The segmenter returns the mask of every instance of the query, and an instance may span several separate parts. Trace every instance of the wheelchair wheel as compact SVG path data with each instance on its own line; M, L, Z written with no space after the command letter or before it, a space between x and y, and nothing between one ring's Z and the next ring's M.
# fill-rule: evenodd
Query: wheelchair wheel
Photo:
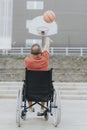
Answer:
M16 122L18 127L20 127L21 114L22 101L22 89L19 89L17 95L17 100L16 113Z
M21 113L21 118L24 120L26 120L26 113L23 109Z
M49 118L48 112L47 111L44 115L45 120L47 121Z
M60 98L59 91L55 90L54 91L53 98L52 107L53 121L54 126L57 127L57 126L60 122L61 118L61 109Z

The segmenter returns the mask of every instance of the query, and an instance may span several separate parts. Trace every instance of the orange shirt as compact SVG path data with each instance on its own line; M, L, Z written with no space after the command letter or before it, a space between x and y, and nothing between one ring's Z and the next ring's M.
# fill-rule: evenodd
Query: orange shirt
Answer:
M43 51L41 55L36 57L34 56L26 57L24 61L25 63L25 67L29 70L48 70L49 54L48 51L44 51L44 53Z

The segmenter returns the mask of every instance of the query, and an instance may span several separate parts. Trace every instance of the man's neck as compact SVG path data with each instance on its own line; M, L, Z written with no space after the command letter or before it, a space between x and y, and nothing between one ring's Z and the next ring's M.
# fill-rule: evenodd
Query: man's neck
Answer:
M41 54L35 55L32 54L33 57L37 57L41 56Z

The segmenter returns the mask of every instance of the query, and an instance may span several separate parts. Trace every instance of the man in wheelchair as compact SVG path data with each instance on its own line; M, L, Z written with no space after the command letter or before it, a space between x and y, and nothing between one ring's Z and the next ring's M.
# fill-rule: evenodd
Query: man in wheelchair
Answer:
M40 46L38 44L34 44L31 48L31 56L30 57L26 57L24 61L25 62L25 66L27 69L28 70L32 70L39 71L37 70L42 71L48 70L49 58L49 49L50 43L52 40L48 37L45 38L45 42L44 46L43 51L42 51ZM28 100L29 106L31 106L29 109L29 111L34 112L35 111L33 107L32 108L32 103L33 102L29 101ZM41 104L41 114L44 110L44 107L43 107L45 104L45 102L41 102L42 106Z
M21 117L24 121L26 118L26 113L28 108L29 110L29 111L33 112L34 110L33 106L36 104L40 105L41 107L41 111L38 112L37 116L44 116L47 121L48 119L48 114L49 112L52 118L53 116L53 122L54 126L56 126L60 123L61 115L60 103L59 92L55 89L53 88L52 77L52 69L48 70L49 58L49 50L50 42L51 42L50 38L46 37L43 51L41 51L41 49L39 45L38 44L34 44L31 48L31 55L30 57L26 57L24 61L25 63L26 70L25 71L25 78L23 88L24 89L20 88L17 95L17 101L16 118L16 122L20 128L20 125ZM27 108L26 101L28 101L28 105L29 105Z

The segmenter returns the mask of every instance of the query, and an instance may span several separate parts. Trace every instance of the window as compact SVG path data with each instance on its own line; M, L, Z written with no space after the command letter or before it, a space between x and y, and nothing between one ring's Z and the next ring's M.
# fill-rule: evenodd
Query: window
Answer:
M26 20L26 28L29 28L29 22L31 22L31 20Z
M35 9L42 10L44 5L43 6L43 1L27 1L26 4L26 8L32 10L30 9Z

